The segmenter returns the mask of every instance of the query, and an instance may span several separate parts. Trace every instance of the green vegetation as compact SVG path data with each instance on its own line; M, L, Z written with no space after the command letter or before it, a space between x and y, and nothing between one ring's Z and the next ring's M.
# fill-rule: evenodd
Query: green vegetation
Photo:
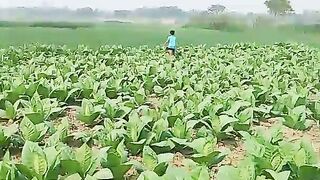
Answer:
M296 44L281 43L268 46L238 43L207 48L200 46L186 46L179 49L180 54L175 58L165 56L162 48L105 46L100 47L95 50L84 46L69 50L64 46L47 45L27 46L16 48L12 47L0 50L0 120L0 177L7 180L24 179L40 180L59 179L64 180L81 179L85 180L106 179L173 180L182 179L191 180L195 179L240 180L320 180L319 155L313 147L319 148L319 132L311 135L316 139L304 139L294 135L303 132L311 133L311 129L316 129L320 119L319 49ZM239 158L227 162L235 153ZM229 146L230 142L236 142L235 147ZM287 133L293 131L293 136Z
M48 44L65 45L74 48L81 44L87 45L93 48L97 48L102 45L142 46L144 45L153 46L161 45L166 38L168 32L172 27L157 25L151 25L111 23L102 24L89 28L68 29L48 28L14 27L10 27L0 28L0 47L6 48L11 45L14 46L19 46L32 43ZM301 33L301 30L297 30L292 28L283 28L263 27L247 29L239 31L224 31L226 30L218 31L195 28L186 28L174 27L177 31L178 41L179 46L183 46L192 44L196 45L205 44L209 46L213 46L217 44L231 44L239 42L249 42L263 45L266 44L272 44L278 42L298 42L313 46L320 47L320 37L318 33L309 32L305 33Z
M184 27L188 28L192 27L195 28L199 28L211 30L216 30L226 32L241 32L247 30L252 29L252 27L248 27L248 25L245 18L239 19L240 18L236 19L237 18L228 15L224 15L200 14L202 15L193 16L189 21Z
M0 21L0 27L34 27L53 28L64 28L69 29L86 28L92 27L95 25L92 23L74 22L22 22L4 21Z
M295 11L293 9L289 0L266 0L265 3L265 4L269 10L270 13L276 16L279 15L284 15L289 14Z
M310 34L315 34L319 36L320 34L320 24L314 24L310 25L285 25L281 26L282 29L287 30L296 31L301 33Z
M80 23L64 22L37 22L30 24L30 27L36 27L53 28L67 28L71 29L84 28L88 28L93 26L93 24L91 23Z

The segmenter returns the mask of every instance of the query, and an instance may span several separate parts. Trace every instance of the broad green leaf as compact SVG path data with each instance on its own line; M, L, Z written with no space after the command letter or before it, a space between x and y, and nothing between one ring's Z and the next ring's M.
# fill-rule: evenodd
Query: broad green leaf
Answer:
M131 141L136 142L138 141L140 134L144 126L143 122L142 122L137 113L137 112L134 111L130 114L129 119L129 120L127 124L127 134L129 137Z
M151 171L146 171L142 172L139 176L137 180L161 180L161 179L155 172Z
M151 144L151 146L155 151L156 152L158 153L163 152L167 152L171 150L175 147L175 145L172 141L168 140L167 141L163 141L156 143Z
M230 117L230 116L225 115L221 115L221 116L213 118L211 121L211 123L213 130L217 133L219 133L225 130L226 130L228 125L234 122L237 122L238 120L238 119Z
M301 149L297 152L296 153L294 157L294 161L297 166L301 166L306 164L307 159L305 158L307 158L304 150L302 149Z
M135 93L134 94L134 98L135 100L138 105L142 105L145 101L145 94L144 89L138 89L140 90Z
M203 153L204 151L204 149L203 149L206 143L206 139L204 138L199 138L192 141L193 142L188 143L188 146L192 148L198 153Z
M93 163L92 160L93 157L91 148L85 143L80 147L80 148L76 150L75 155L76 155L76 159L79 163L83 173L86 173L88 171L92 164Z
M210 177L207 167L203 166L192 170L191 173L192 178L196 180L201 179L206 180L204 179L209 180L210 178Z
M315 149L314 149L312 145L308 140L309 139L303 139L301 142L301 147L304 149L306 157L306 161L308 161L305 163L312 164L317 164L319 162L319 158L317 154Z
M86 172L83 172L81 165L78 161L74 160L61 160L60 162L64 172L65 172L69 175L75 174L78 173L83 177L85 173Z
M6 137L10 137L16 133L17 133L19 125L18 127L18 124L13 124L11 125L10 125L3 129L3 132Z
M0 119L7 119L6 111L1 109L0 110Z
M160 176L164 175L168 166L168 163L166 162L162 162L158 164L154 167L153 171L156 173L156 174Z
M122 158L120 154L114 150L112 150L108 152L107 155L107 159L105 164L104 167L108 167L107 168L120 166L122 162L121 161Z
M31 179L35 177L39 177L37 178L41 179L39 175L38 175L32 170L25 165L23 164L17 164L14 166L16 166L20 173L24 176L29 179Z
M47 147L49 148L45 148L44 151L47 161L48 165L47 163L48 169L50 168L53 168L53 165L54 167L57 159L58 154L57 150L53 147Z
M141 139L140 141L136 142L129 142L131 143L127 144L127 147L133 155L135 155L140 152L143 148L144 144L145 146L146 140L147 139Z
M69 175L69 176L64 179L66 180L78 180L82 179L80 175L77 173L75 174Z
M157 136L156 137L158 141L160 139L163 132L167 130L169 125L168 123L169 122L163 119L159 119L161 120L156 121L153 126L152 131L156 133Z
M173 160L174 156L174 154L170 153L161 153L163 154L158 154L157 157L158 163L167 162L171 162Z
M221 129L224 129L226 125L227 125L233 122L237 122L238 120L238 119L230 117L225 115L221 115L220 117L219 115L220 123L221 123L220 126Z
M35 125L27 118L26 117L24 118L23 119L20 124L20 130L24 139L26 140L33 141L38 141L40 137L40 133L37 129Z
M24 165L33 171L37 174L41 176L43 176L46 172L48 168L46 157L43 151L38 145L37 143L32 143L34 142L27 141L24 146L22 152L22 157L21 155L23 165Z
M173 135L178 138L183 138L181 139L185 138L186 132L186 125L182 120L178 118L175 122L174 124L173 131Z
M246 107L251 105L251 103L244 101L237 101L233 103L232 102L231 108L227 111L223 113L230 116L235 116L235 115L241 107Z
M44 154L40 154L36 152L33 152L33 169L35 172L36 173L42 176L46 173L48 167Z
M99 170L99 171L95 173L93 177L97 178L98 179L113 179L113 175L110 169L106 168L102 169Z
M83 179L86 180L98 180L98 179L92 176L88 175Z
M82 102L82 104L80 108L78 108L77 113L77 118L81 121L87 124L92 124L100 115L100 111L101 109L97 107L95 107L91 101L87 99L83 99Z
M42 178L47 171L47 163L44 152L42 150L38 145L39 144L31 142L27 140L22 150L21 161L22 159L22 164L17 164L16 166L22 174L31 179L31 177L37 177L37 179L42 179Z
M191 158L191 159L200 164L204 164L208 166L208 167L212 167L213 165L217 164L222 161L227 154L222 153L218 151L214 151L207 155L197 154L192 155Z
M118 145L116 149L116 150L121 157L121 161L124 162L127 160L127 154L128 154L126 150L125 149L124 138Z
M29 113L25 113L25 116L34 124L36 124L43 123L45 120L44 114L41 112L42 113L38 112L27 112Z
M290 171L286 171L280 172L278 173L272 170L266 170L266 172L267 172L271 175L274 180L288 180L290 175Z
M123 165L111 167L109 168L112 172L114 177L114 179L118 180L123 179L125 174L132 166L131 164L121 164Z
M187 180L191 180L191 179L190 175L186 169L173 166L169 166L167 169L167 170L165 175L166 179L176 179Z
M149 169L147 170L155 170L153 169L157 166L158 162L156 153L150 148L150 147L146 146L143 149L143 161L144 165Z
M320 180L320 169L318 167L305 165L303 166L301 166L298 171L299 171L298 174L298 180Z
M7 101L5 102L6 110L6 117L9 119L14 119L16 115L17 114L16 109L11 103L12 102ZM18 102L19 104L18 100L16 103Z

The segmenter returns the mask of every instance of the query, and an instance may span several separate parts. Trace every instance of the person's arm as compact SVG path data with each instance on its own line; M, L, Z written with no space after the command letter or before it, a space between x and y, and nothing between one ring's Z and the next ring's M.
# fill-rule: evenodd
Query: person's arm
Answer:
M169 38L169 36L164 44L165 48L167 46L170 40Z

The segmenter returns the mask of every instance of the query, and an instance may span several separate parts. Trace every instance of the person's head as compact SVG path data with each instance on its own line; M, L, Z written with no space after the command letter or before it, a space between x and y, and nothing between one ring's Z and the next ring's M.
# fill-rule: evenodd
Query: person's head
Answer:
M173 30L171 30L170 33L170 35L175 35L175 31Z

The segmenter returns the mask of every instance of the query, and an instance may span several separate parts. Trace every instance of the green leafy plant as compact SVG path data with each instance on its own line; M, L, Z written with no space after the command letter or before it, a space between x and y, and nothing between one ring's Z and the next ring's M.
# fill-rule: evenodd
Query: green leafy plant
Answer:
M136 154L140 151L141 151L143 147L146 142L147 138L147 137L142 136L144 135L143 132L146 129L144 128L150 121L151 123L152 119L150 116L141 116L140 118L137 112L138 111L132 111L129 116L129 120L127 124L126 123L126 128L127 132L125 136L126 136L126 143L128 148L132 154Z
M201 122L204 124L209 128L210 128L215 135L220 139L222 139L233 134L231 133L235 131L234 130L232 124L239 121L239 119L226 115L222 115L218 116L214 115L213 117L207 117L211 119L205 120L208 118L203 118L205 119Z
M2 161L0 161L0 175L1 179L12 180L16 179L17 178L15 166L14 166L10 157L10 154L8 150L3 157Z
M144 171L152 171L156 173L157 175L162 176L165 172L168 166L168 161L172 160L173 158L173 154L163 154L157 155L150 147L146 146L145 146L143 150L142 160L143 162L143 167Z
M26 117L24 117L20 123L20 124L19 128L22 136L25 141L30 141L37 142L41 141L44 137L48 130L48 125L47 127L45 123L37 124L35 124Z
M219 151L215 151L214 148L215 144L216 146L217 141L215 138L211 137L206 137L208 138L199 138L192 141L193 142L186 143L186 145L192 148L195 152L191 157L192 160L200 164L204 164L209 167L211 167L216 164L217 164L222 161L227 154L226 153L226 152L223 153Z
M23 109L23 114L31 121L35 124L43 123L43 122L48 120L49 117L55 113L62 113L60 112L64 109L60 107L57 101L53 99L47 99L49 98L44 99L40 99L40 97L38 93L35 93L31 99L31 101L23 101L21 102L24 108Z
M101 105L95 106L90 100L84 99L83 98L81 107L78 108L77 113L77 118L82 122L88 124L93 124L98 118L102 112L102 107Z
M1 149L9 145L10 141L14 134L18 132L18 126L17 124L13 124L7 127L0 126L0 147Z
M122 141L118 146L116 149L110 148L105 148L101 150L102 157L101 160L101 164L103 168L107 168L110 169L113 174L113 178L116 179L123 179L125 174L132 166L132 164L127 162L127 153L124 148L124 141Z
M13 120L16 119L16 118L18 114L18 108L20 104L20 101L18 100L13 104L9 101L5 101L5 108L4 110L0 109L0 118L3 119Z
M83 144L80 148L76 149L75 154L74 152L74 157L69 159L64 159L60 160L61 166L66 173L69 178L77 177L79 174L79 177L84 179L89 178L92 176L97 178L98 177L105 179L110 179L113 177L109 170L107 169L102 169L98 170L99 160L99 156L95 155L93 151L87 144Z
M105 113L106 117L111 119L120 118L124 118L131 110L131 108L126 106L122 103L120 103L118 99L105 99L106 103L105 101L104 107L106 111Z
M58 168L59 170L59 164L57 160L58 158L58 152L54 149L56 148L51 147L43 149L38 146L37 143L26 141L22 151L21 159L21 163L19 163L15 165L19 171L21 175L28 179L34 179L34 178L38 180L47 179L54 179L58 178L59 173Z
M26 91L26 88L24 84L22 79L20 78L16 78L12 79L10 90L6 91L6 94L5 99L9 101L13 104L18 100L20 96L24 95Z
M125 136L126 132L124 128L122 127L123 125L121 121L120 121L117 123L112 122L110 119L105 119L104 123L104 127L101 127L100 131L99 129L96 135L99 142L103 147L107 147L112 146L110 147L116 148L121 141Z
M237 43L212 47L198 46L180 46L174 59L164 56L162 47L149 48L145 46L138 47L104 46L94 49L81 45L70 50L66 46L48 45L29 45L0 49L0 98L0 179L122 179L170 179L267 180L307 180L319 179L319 159L317 153L312 146L314 139L298 139L282 132L283 127L303 131L298 133L309 134L309 129L315 131L320 115L319 49L298 44L284 43L263 46L250 43ZM228 153L236 153L244 145L243 160L226 165L223 160ZM25 146L20 157L20 149L23 142ZM76 105L76 114L73 110Z
M304 130L310 127L312 122L309 118L308 120L308 115L310 115L311 114L305 106L304 105L302 106L298 106L293 109L288 109L288 115L284 115L283 120L285 125L292 128L300 130Z
M62 120L61 118L61 124L59 124L57 128L56 128L54 133L49 137L47 141L47 144L50 148L51 146L55 146L61 142L66 142L70 136L69 131L70 125L67 118L63 118Z

